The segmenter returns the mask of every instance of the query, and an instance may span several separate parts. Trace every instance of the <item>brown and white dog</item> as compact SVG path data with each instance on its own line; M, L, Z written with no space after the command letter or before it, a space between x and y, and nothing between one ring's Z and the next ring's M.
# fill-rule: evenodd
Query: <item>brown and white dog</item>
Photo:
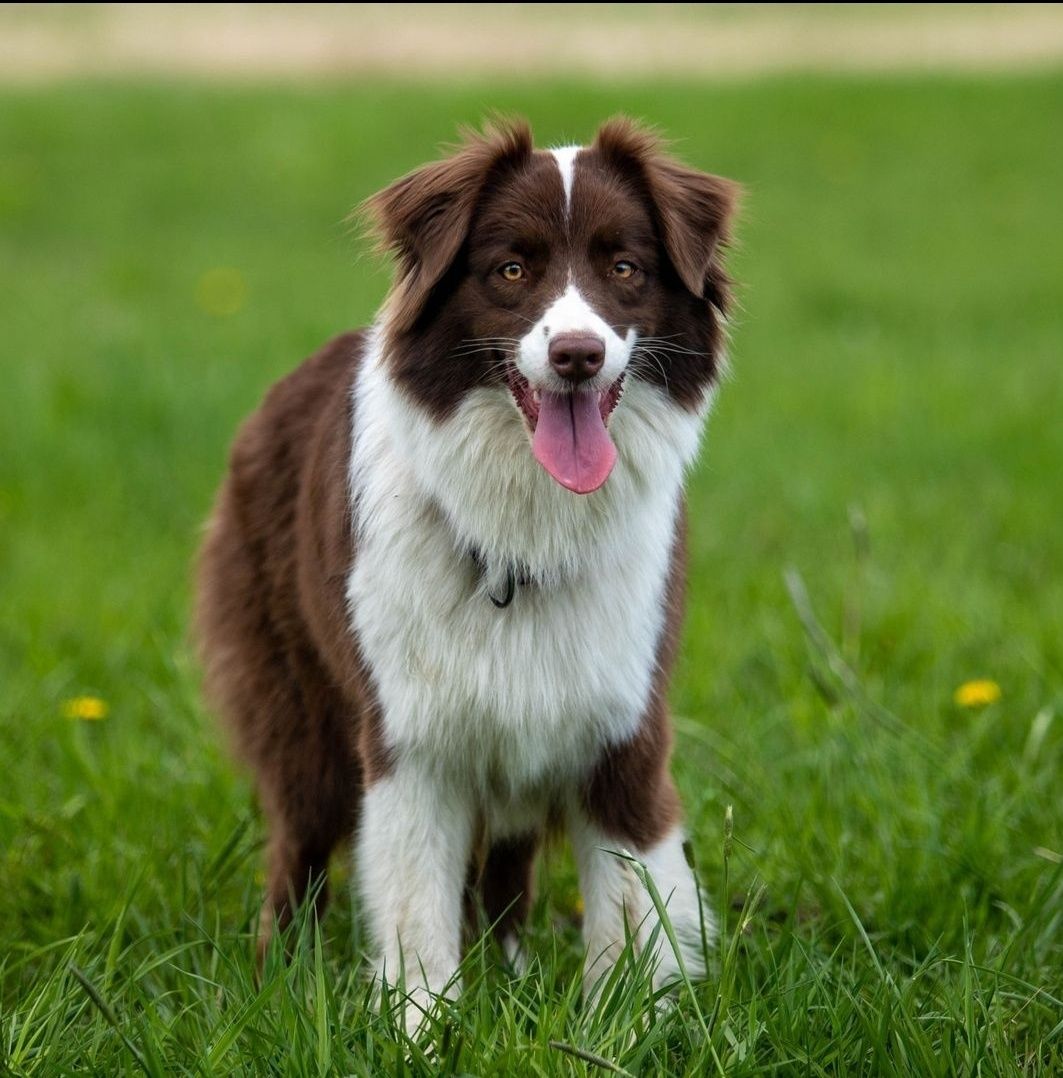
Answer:
M612 967L629 931L640 948L653 936L657 984L676 978L680 963L656 926L654 906L624 850L643 863L665 899L688 973L703 970L698 891L684 856L677 795L669 773L670 731L666 694L680 627L684 587L684 471L694 458L719 371L729 284L722 262L736 186L666 156L655 136L623 119L603 125L591 146L537 151L527 126L514 122L469 138L451 157L410 173L369 201L382 240L398 261L395 284L374 326L333 340L276 386L238 435L201 558L198 619L209 689L253 771L270 829L266 935L324 876L332 849L356 835L356 871L382 978L404 980L415 1006L456 990L464 919L479 904L511 953L530 901L536 850L550 821L565 821L583 887L587 987Z

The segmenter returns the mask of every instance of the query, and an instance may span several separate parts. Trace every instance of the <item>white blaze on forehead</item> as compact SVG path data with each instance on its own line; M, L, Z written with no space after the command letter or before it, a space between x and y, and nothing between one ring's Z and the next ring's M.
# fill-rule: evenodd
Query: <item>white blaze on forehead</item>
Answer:
M521 374L534 387L562 391L570 388L553 373L549 358L550 343L560 335L585 334L600 337L605 346L605 361L592 386L600 391L615 382L628 366L637 334L630 328L622 336L598 314L574 283L570 265L567 287L548 307L519 342L514 359ZM562 179L566 218L570 215L577 157L584 148L576 145L550 149L550 153L556 161Z
M594 310L574 284L570 282L563 293L547 308L540 321L540 334L551 337L564 333L593 332L603 335L614 332Z
M558 165L561 175L564 192L566 217L570 211L574 178L575 158L583 150L580 146L569 146L550 150Z

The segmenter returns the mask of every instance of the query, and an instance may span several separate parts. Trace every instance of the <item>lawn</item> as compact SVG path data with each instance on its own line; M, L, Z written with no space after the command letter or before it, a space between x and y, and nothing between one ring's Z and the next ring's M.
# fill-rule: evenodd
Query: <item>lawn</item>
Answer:
M339 84L291 89L91 83L0 92L0 1068L18 1074L601 1074L1047 1074L1063 1072L1063 145L1063 76L785 79L726 84L388 86ZM529 939L530 972L515 978L482 946L470 952L467 992L425 1045L411 1045L368 1003L359 919L347 895L348 865L335 863L337 901L320 927L304 923L292 965L271 961L257 990L250 946L259 902L262 830L248 781L230 763L203 704L188 629L190 564L234 428L274 379L331 335L369 319L385 291L386 272L344 224L346 210L494 107L528 114L542 143L590 137L598 119L625 110L660 123L690 162L743 180L748 192L733 263L742 299L731 337L733 365L691 486L691 586L683 657L674 688L676 761L699 871L725 928L706 984L681 992L676 1008L654 1010L643 971L631 967L597 1009L579 1003L579 908L572 865L563 846L548 853ZM962 707L954 690L975 678L997 683L999 701ZM103 720L67 718L68 701L86 695L106 702Z

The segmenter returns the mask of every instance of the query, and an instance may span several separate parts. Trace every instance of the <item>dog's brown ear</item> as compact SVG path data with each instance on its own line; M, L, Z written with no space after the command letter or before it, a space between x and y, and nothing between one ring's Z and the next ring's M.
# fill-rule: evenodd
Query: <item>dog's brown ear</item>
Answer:
M740 193L739 185L727 179L699 171L683 164L667 154L660 138L653 132L626 118L614 118L600 128L593 148L603 162L631 175L643 190L653 206L665 251L683 285L692 293L711 302L725 314L729 299L730 283L724 271L722 253L730 237L730 229Z
M532 154L532 136L529 126L520 120L487 127L483 132L464 132L463 142L450 157L419 168L368 199L365 203L381 248L395 256L398 274L388 306L392 330L401 332L413 326L435 288L456 259L466 239L475 207L486 184L502 170L526 162Z

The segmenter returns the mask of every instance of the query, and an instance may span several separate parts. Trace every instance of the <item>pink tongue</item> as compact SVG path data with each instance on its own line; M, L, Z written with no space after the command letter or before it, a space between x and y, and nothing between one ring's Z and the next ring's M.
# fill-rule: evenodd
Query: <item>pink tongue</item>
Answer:
M537 460L556 481L568 489L580 494L588 494L598 489L610 475L616 460L616 449L606 430L599 407L599 393L585 391L559 394L543 391L539 404L539 413L533 439L533 452Z

